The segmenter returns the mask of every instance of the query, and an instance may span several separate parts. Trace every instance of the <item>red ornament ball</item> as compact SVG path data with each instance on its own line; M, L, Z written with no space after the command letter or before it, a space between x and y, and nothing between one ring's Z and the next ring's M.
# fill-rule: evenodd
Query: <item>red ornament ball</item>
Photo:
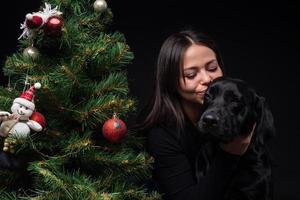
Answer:
M26 21L26 26L31 29L33 29L41 27L43 24L44 23L42 17L40 16L29 14L27 14L26 17L25 23Z
M62 32L62 28L64 21L63 23L63 18L59 16L51 16L53 17L49 17L47 23L46 22L44 30L46 34L52 37L56 37L61 36Z
M109 141L113 143L118 143L125 135L127 131L127 127L125 123L121 120L116 117L112 117L114 118L107 120L104 124L102 128L102 133L105 138Z
M44 128L46 127L46 122L45 118L41 113L37 112L33 112L30 118L30 120L36 121L38 123Z

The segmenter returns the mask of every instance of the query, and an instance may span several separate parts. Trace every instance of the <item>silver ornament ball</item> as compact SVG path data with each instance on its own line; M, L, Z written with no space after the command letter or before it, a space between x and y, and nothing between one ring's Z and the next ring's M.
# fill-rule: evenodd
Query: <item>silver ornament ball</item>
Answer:
M107 8L107 4L105 0L96 0L93 5L95 11L98 12L102 12L106 10Z
M23 50L23 54L24 56L32 59L35 60L39 57L39 53L38 49L32 46L31 46L29 47L28 47Z

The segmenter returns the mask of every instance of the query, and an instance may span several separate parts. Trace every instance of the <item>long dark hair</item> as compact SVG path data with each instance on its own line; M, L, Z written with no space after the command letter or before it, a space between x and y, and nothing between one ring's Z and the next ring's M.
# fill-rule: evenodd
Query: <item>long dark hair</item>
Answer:
M201 44L211 49L215 52L217 60L224 74L224 67L221 55L213 39L202 32L198 32L190 29L171 34L164 42L161 47L157 61L155 83L152 98L146 106L140 113L138 117L138 128L143 130L144 129L150 128L158 123L173 123L180 131L184 125L184 112L181 106L177 89L179 86L180 70L182 70L184 53L192 44Z

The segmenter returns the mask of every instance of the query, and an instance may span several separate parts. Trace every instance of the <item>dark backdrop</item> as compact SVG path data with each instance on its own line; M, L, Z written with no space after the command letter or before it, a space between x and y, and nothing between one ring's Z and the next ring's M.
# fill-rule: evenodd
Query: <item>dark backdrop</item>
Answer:
M157 1L110 0L108 3L114 14L114 21L111 28L125 34L128 43L135 55L133 63L128 66L128 72L130 92L138 101L138 111L150 96L153 82L154 68L159 49L163 41L170 33L186 26L192 26L207 32L216 39L222 52L228 74L232 76L244 79L254 86L259 93L267 98L274 115L277 131L277 135L271 144L271 150L277 165L275 172L275 192L276 200L282 199L289 200L300 199L299 183L300 173L300 161L299 157L300 149L299 141L300 137L298 122L299 101L297 83L299 65L296 58L300 55L299 40L299 15L297 4L290 2L266 3L241 1L237 3L217 2L200 2L188 0L184 1L173 1L169 0ZM19 27L26 13L36 11L40 5L39 0L29 4L23 1L15 3L11 2L9 7L10 13L1 13L2 24L1 51L0 57L2 66L7 55L17 50L17 38L21 32ZM6 84L7 80L1 75L1 83Z

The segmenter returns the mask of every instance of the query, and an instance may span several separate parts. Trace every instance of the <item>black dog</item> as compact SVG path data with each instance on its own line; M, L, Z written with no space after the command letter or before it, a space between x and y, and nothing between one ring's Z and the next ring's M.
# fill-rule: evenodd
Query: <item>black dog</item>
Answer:
M243 134L249 134L253 128L254 124L256 124L251 143L246 153L240 158L237 169L232 182L229 186L225 199L238 199L245 200L252 199L258 200L273 199L273 184L271 170L272 166L270 157L266 147L266 143L275 133L272 113L268 107L264 98L260 96L244 81L227 77L220 77L213 81L207 90L204 99L204 109L201 118L198 123L198 127L201 133L209 137L213 141L227 143L237 136Z

